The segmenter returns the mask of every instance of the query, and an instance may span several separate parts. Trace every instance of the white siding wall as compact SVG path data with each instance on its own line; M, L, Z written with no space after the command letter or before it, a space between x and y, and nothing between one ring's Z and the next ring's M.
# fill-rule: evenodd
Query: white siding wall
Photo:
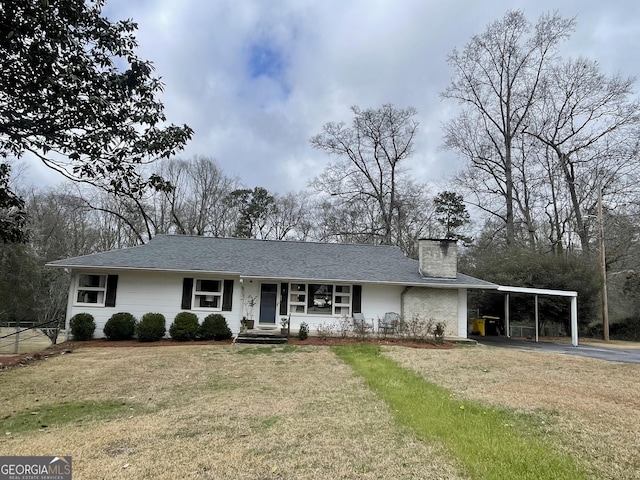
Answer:
M96 323L95 338L103 337L103 328L108 319L116 312L127 312L139 319L146 313L155 312L165 315L167 332L176 315L181 311L183 281L184 277L230 279L230 277L206 276L161 272L135 272L119 271L117 291L116 306L112 308L75 304L75 287L71 287L67 315L67 330L69 319L75 314L85 312L92 314ZM462 323L458 315L461 299L456 290L442 290L413 287L406 291L402 305L404 286L366 284L362 286L362 312L367 320L373 320L377 329L379 319L387 312L397 312L408 318L416 314L425 315L447 324L447 335L462 335L459 327ZM235 277L233 295L233 310L221 312L232 331L236 333L240 331L240 321L243 316L251 317L247 301L250 295L257 299L252 313L257 327L260 308L260 286L262 281L258 279L240 281ZM296 332L303 322L308 323L311 334L315 334L318 326L325 324L335 324L340 320L340 316L308 315L291 315L291 329ZM191 309L201 321L213 311ZM276 308L276 327L280 327L279 322L280 294ZM109 272L91 271L95 274L105 274ZM265 283L280 283L272 280L264 280ZM466 302L466 291L463 298Z
M403 287L399 286L377 285L362 285L362 312L367 319L374 319L377 328L377 319L383 317L384 313L392 311L400 313L400 297ZM340 316L307 314L291 314L291 329L296 332L304 321L309 326L311 334L315 334L318 326L335 323L341 318ZM257 301L253 309L253 316L257 327L260 310L260 283L278 283L271 280L254 279L250 281L245 279L243 283L245 299L243 315L250 316L247 303L249 296L255 296ZM276 326L279 327L281 316L277 313L276 318ZM280 295L278 295L277 311L280 312Z
M250 280L244 279L242 287L239 290L240 298L238 306L241 308L240 317L241 318L245 316L250 319L253 318L257 324L258 323L260 308L260 289L261 281L257 280ZM255 299L255 304L252 309L249 305L249 300L251 296ZM240 325L238 325L238 329L231 329L235 332L239 331ZM236 306L234 302L234 311L236 310Z
M405 287L394 285L363 285L362 304L362 312L366 319L374 319L376 330L378 326L378 319L382 319L385 313L390 312L401 313L401 294Z
M99 338L104 337L103 328L107 321L114 313L123 312L130 313L139 320L146 312L161 313L165 316L167 332L176 315L181 311L183 279L190 275L161 272L134 272L118 271L118 278L116 307L100 307L88 305L75 305L75 290L72 286L67 315L67 332L69 328L69 321L75 314L85 312L93 315L96 325L94 337ZM200 322L211 313L222 313L232 331L236 332L240 330L241 304L239 281L234 281L233 302L233 311L217 312L201 310L190 310L198 316ZM223 278L219 277L197 276L197 278ZM93 271L97 274L104 274L108 272Z
M400 312L402 286L382 285L366 284L362 286L362 297L361 306L362 312L367 320L373 320L376 330L378 325L378 319L384 317L385 312ZM310 334L316 334L317 326L335 324L342 318L340 316L322 315L297 315L293 314L291 317L291 329L297 331L301 323L305 322L309 326Z

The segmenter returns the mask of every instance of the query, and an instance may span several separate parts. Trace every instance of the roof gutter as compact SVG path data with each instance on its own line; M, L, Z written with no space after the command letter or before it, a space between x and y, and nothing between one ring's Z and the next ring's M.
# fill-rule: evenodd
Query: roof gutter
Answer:
M203 275L234 276L242 279L259 280L273 280L306 283L339 283L405 286L418 287L425 287L437 289L473 289L494 290L500 287L494 284L443 283L425 281L421 282L415 281L396 281L352 279L320 278L277 276L244 275L240 272L232 271L219 271L213 272L202 270L191 270L113 266L91 265L93 266L54 263L47 263L45 266L53 268L65 268L73 270L94 271L98 270L103 271L156 272L197 275Z

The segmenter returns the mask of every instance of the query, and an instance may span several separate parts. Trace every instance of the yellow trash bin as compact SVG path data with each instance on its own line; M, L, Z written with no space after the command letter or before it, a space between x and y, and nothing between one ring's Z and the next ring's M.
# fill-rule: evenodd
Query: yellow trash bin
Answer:
M485 318L476 318L472 319L472 334L474 334L479 335L484 337L485 335Z

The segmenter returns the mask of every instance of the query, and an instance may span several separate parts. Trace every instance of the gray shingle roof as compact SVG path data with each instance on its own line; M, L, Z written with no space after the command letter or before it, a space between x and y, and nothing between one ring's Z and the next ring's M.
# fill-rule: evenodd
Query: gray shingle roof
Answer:
M418 270L418 261L405 257L398 247L347 244L280 241L170 235L157 236L145 245L55 261L47 265L57 267L152 270L188 272L213 272L237 274L242 276L277 279L357 282L362 283L387 283L478 288L498 288L494 284L461 274L455 279L422 278Z

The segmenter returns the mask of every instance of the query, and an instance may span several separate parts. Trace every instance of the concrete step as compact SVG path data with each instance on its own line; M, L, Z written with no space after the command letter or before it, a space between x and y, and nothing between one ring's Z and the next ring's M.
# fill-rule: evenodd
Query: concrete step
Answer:
M287 343L287 335L281 334L280 329L274 330L253 329L239 334L234 343L255 344L282 344Z

